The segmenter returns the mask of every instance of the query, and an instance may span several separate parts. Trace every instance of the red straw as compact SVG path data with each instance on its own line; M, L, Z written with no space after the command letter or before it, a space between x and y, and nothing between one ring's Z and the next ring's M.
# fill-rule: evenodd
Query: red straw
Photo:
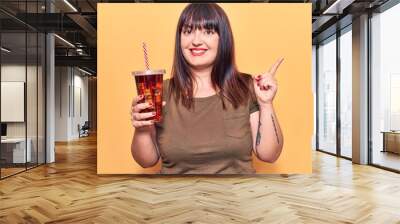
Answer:
M143 49L144 55L144 59L146 70L150 70L149 62L148 58L147 47L145 42L143 42Z

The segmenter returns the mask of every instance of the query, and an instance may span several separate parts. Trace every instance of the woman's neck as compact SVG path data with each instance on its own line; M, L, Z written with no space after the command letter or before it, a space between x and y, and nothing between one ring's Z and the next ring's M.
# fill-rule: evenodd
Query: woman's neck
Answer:
M205 97L210 96L215 94L216 92L213 88L211 79L211 75L212 67L208 68L199 70L192 69L192 73L194 78L194 83L195 83L193 91L193 96L196 97Z

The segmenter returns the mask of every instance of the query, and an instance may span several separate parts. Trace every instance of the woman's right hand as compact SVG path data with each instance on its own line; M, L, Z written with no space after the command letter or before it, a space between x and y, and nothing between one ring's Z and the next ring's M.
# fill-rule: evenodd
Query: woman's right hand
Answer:
M142 111L149 108L153 108L154 110L154 106L149 103L139 103L139 101L143 99L144 95L139 95L133 99L131 109L131 118L132 126L136 128L136 129L140 129L146 127L150 127L154 125L154 120L145 120L147 119L155 116L156 112L155 111L147 112L140 112Z

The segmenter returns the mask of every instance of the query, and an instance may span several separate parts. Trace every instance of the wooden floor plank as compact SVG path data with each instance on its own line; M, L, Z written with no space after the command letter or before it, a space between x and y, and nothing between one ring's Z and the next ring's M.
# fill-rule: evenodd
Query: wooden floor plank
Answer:
M400 223L400 175L369 166L356 165L348 161L318 152L313 152L313 175L275 175L211 177L207 176L191 176L185 177L117 175L101 176L96 175L96 135L81 140L56 145L56 163L42 166L0 181L0 223Z

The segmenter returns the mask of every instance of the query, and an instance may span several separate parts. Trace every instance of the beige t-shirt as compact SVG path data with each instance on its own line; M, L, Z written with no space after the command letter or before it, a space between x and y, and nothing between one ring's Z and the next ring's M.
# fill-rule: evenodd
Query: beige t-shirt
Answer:
M223 110L221 98L216 94L208 97L198 98L194 98L194 109L188 110L180 103L175 102L174 97L167 99L167 92L169 85L169 80L164 80L163 87L164 90L163 99L167 102L163 109L163 118L161 122L156 124L157 142L162 161L162 165L160 173L165 174L234 174L255 173L252 163L252 137L249 119L251 113L259 110L257 102L254 93L254 89L251 82L252 97L245 106L240 106L235 110L228 100L224 100L228 110Z

